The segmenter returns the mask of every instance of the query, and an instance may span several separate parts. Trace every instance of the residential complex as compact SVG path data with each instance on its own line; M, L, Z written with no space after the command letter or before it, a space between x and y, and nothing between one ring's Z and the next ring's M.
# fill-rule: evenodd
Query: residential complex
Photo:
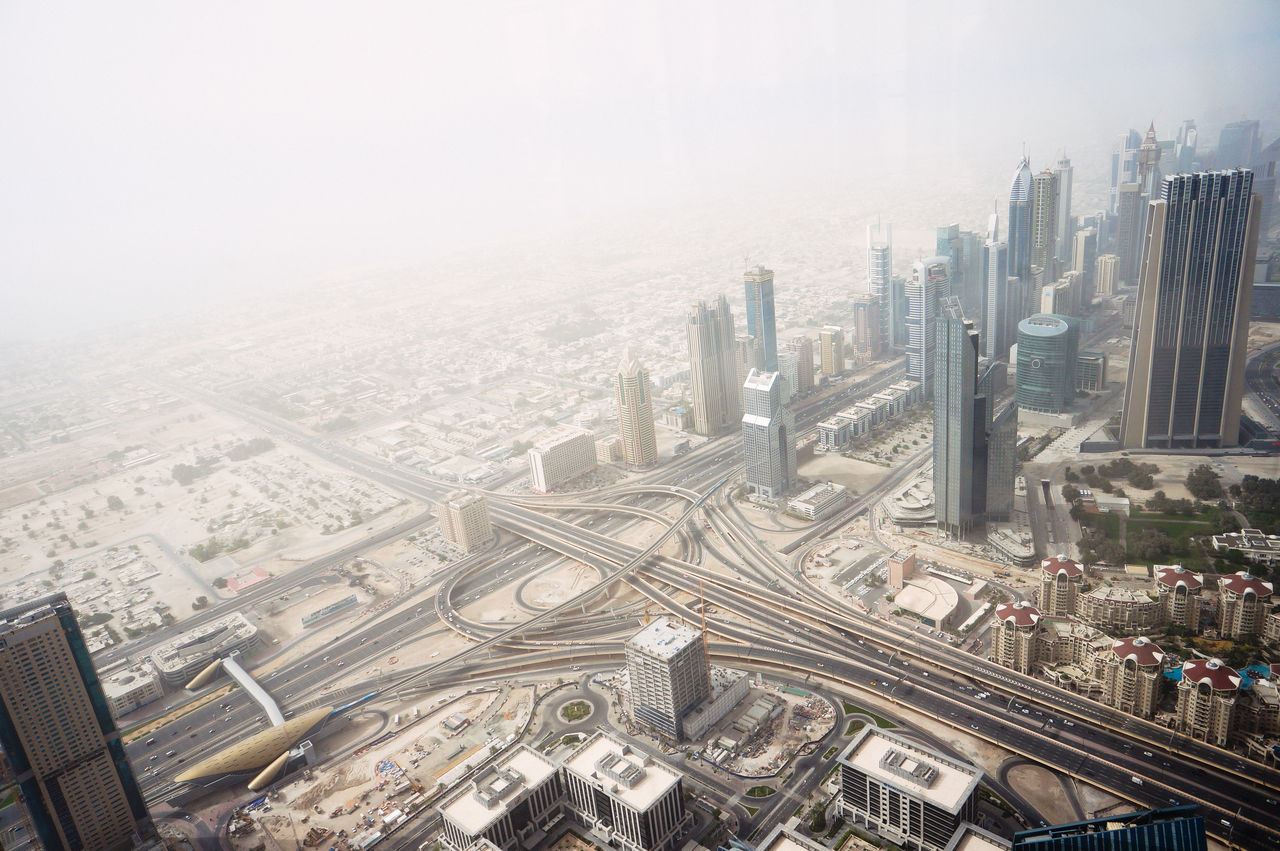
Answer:
M466 553L476 552L493 541L495 536L489 514L487 498L482 494L459 490L451 493L439 504L441 532L445 539Z
M528 453L531 489L539 493L548 493L562 484L595 469L597 465L596 445L591 432L567 426L561 426L542 435Z

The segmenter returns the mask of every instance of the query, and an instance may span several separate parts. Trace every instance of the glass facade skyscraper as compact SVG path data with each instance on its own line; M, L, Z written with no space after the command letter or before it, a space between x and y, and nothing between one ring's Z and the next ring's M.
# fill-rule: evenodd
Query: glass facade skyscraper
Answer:
M759 362L766 371L777 371L777 347L774 296L774 285L773 272L758 265L753 271L748 271L744 278L746 309L747 331L755 340L760 352Z
M1017 324L1017 373L1015 383L1016 404L1021 410L1039 413L1059 414L1067 409L1074 400L1075 390L1075 371L1078 343L1078 326L1074 319L1050 314L1035 314Z
M1020 162L1012 180L1009 203L1009 216L1007 225L1009 253L1009 274L1018 277L1025 284L1031 281L1032 225L1032 205L1033 178L1028 159L1024 157Z
M979 334L970 320L965 319L959 300L954 298L943 299L936 327L936 366L935 370L933 474L935 511L939 533L957 539L965 538L985 514L987 473L986 464L987 396L978 393Z
M1238 445L1248 325L1262 199L1252 193L1253 173L1247 169L1176 175L1162 181L1160 200L1152 203L1144 238L1144 262L1139 284L1120 437L1125 448L1213 448Z
M906 285L907 313L905 321L906 337L906 370L908 378L920 383L927 398L933 391L934 355L936 344L936 319L939 302L950 297L950 263L946 257L938 256L915 262L912 278Z
M703 300L694 303L686 323L687 339L690 357L690 381L693 400L694 430L702 435L719 435L732 428L740 418L740 384L737 380L734 349L734 320L726 298L721 294L710 308Z

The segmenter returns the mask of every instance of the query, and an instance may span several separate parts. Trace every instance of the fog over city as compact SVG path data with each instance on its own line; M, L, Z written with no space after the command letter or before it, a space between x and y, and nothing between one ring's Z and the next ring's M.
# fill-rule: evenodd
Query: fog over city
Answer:
M720 269L724 257L763 253L769 223L786 199L812 195L848 224L852 244L864 221L881 212L904 228L931 229L938 221L894 209L894 202L963 190L938 216L977 228L1026 147L1037 169L1065 151L1077 162L1077 181L1099 182L1117 127L1170 129L1193 116L1208 139L1228 120L1278 114L1280 9L1273 3L914 3L416 4L70 4L8 3L0 13L0 105L7 122L0 146L6 173L0 207L3 336L11 340L46 337L290 287L305 303L309 286L357 271L416 268L457 252L523 240L578 240L618 221L641 236L673 218L695 232L702 218L732 223L696 248ZM467 286L420 273L422 287Z
M0 2L0 848L105 851L383 851L1052 851L1057 848L1280 849L1280 6L1280 2L555 2L48 2Z

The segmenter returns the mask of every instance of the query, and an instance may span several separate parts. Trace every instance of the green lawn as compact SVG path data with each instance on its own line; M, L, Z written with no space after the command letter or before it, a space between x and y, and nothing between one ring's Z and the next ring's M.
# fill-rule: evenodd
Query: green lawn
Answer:
M751 788L745 793L747 797L758 798L763 798L775 794L777 790L775 788L765 785L759 785Z
M837 754L838 748L833 746L824 753L822 759L825 761L831 759L833 755Z
M758 807L754 807L743 804L742 807L747 812L749 816L754 816L759 812L760 808Z
M845 731L845 736L852 736L861 729L865 725L863 721L856 719L851 719Z
M892 722L879 716L872 712L847 701L844 701L843 706L845 714L862 714L871 717L880 728L885 729L897 726Z
M575 701L564 706L561 711L562 716L569 722L575 722L588 716L591 712L591 705L585 701Z

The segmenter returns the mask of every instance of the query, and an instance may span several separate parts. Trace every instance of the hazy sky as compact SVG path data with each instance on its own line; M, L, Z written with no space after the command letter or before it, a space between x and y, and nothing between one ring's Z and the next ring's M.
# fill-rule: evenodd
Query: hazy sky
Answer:
M330 3L62 2L12 0L0 5L0 339L44 336L275 286L292 286L350 268L415 263L464 245L573 227L639 208L660 211L731 186L777 187L911 169L923 185L975 164L999 174L990 193L1002 192L1025 141L1038 167L1063 148L1091 152L1076 168L1097 171L1116 132L1154 120L1165 138L1182 118L1196 118L1210 147L1224 121L1256 116L1273 135L1280 115L1280 4L1203 2L993 3L724 2Z

